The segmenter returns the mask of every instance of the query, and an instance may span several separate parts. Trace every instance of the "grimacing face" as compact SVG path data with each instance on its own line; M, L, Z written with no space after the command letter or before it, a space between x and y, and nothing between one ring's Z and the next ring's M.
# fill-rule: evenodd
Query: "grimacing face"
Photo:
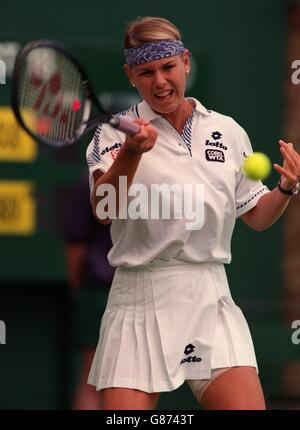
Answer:
M187 49L183 54L149 62L131 67L124 65L124 70L131 82L134 83L140 95L151 107L156 113L167 114L173 112L177 109L184 99L186 84L186 76L190 68L189 52Z

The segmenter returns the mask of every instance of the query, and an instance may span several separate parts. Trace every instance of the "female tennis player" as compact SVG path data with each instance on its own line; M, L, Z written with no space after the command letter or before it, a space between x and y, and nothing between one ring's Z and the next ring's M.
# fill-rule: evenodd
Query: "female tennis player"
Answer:
M265 400L259 379L255 354L248 326L242 312L231 297L224 268L231 260L230 242L236 218L241 218L252 229L262 231L274 223L284 211L300 178L300 157L291 144L279 140L279 147L283 157L283 166L275 164L274 168L281 176L281 182L271 191L259 181L252 181L244 176L242 167L244 158L252 152L251 144L244 130L231 118L207 109L197 99L185 97L186 80L190 70L190 54L183 44L179 30L164 18L144 17L128 24L125 39L125 73L144 101L122 114L141 125L141 131L132 138L106 125L99 126L88 148L87 155L90 173L92 209L101 223L108 223L112 217L111 233L113 246L108 255L110 265L117 267L105 313L101 321L100 338L88 382L101 391L102 409L155 409L160 393L174 390L187 381L200 404L207 409L265 409ZM191 216L178 210L189 200L199 208L199 222L190 226ZM150 209L170 202L174 205L169 216L154 217ZM112 216L111 205L115 205L116 217ZM162 187L157 201L157 185Z

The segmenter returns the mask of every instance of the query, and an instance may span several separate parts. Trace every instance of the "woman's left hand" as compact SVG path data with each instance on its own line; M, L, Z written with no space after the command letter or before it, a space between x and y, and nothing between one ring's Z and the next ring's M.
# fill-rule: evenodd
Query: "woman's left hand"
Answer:
M280 151L284 159L283 166L281 166L275 163L274 167L277 172L281 174L281 184L283 188L287 189L291 189L299 182L300 176L300 156L294 149L292 143L287 143L279 139Z

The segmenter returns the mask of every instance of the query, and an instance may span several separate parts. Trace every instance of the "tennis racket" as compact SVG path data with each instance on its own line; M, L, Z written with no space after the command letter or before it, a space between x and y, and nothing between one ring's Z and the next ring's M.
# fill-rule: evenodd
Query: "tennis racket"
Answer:
M111 126L129 135L135 135L141 130L139 125L121 116L111 115L104 110L95 94L84 70L76 56L66 47L61 43L50 40L36 40L25 45L17 55L12 78L12 93L11 98L12 108L19 123L33 138L50 145L60 147L75 143L84 134L94 129L101 123L107 123ZM91 113L96 109L95 115Z

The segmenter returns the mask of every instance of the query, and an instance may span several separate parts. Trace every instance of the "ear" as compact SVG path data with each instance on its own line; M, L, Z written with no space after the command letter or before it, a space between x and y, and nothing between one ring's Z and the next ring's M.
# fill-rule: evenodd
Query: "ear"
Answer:
M128 78L131 83L132 80L132 72L129 66L127 65L129 64L124 64L123 67L123 69Z
M187 49L186 49L183 54L183 58L185 71L187 73L191 72L190 71L191 66L190 63L190 51Z

